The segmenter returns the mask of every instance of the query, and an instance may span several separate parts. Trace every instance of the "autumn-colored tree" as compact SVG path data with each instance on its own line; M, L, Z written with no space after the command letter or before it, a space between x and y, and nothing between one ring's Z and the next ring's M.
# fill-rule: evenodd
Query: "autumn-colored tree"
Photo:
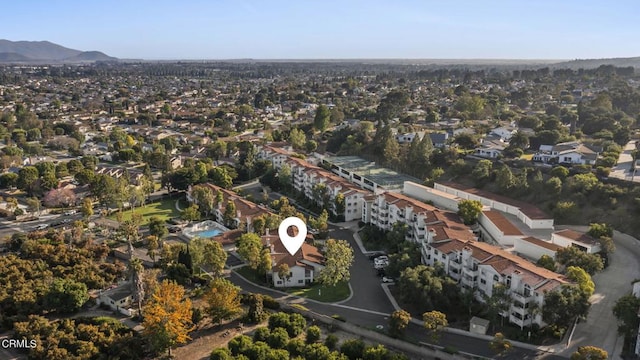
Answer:
M436 341L439 339L440 332L442 328L448 326L448 322L445 314L441 312L437 311L430 311L423 314L424 327L429 331L433 340Z
M490 349L496 353L497 354L501 354L510 350L512 346L511 342L508 340L506 338L502 333L496 333L494 337L490 342L489 345Z
M85 197L82 202L81 209L79 209L87 222L94 213L93 204L92 200L88 197Z
M143 334L148 338L151 345L156 351L161 352L168 350L169 355L171 355L171 349L177 345L185 343L191 338L188 335L193 328L192 323L192 305L190 299L186 298L184 288L173 281L164 280L153 294L143 310L144 319L143 324L144 329Z
M403 334L411 319L411 315L406 311L401 309L402 310L397 310L392 313L389 319L389 331L391 336L398 337L402 337Z
M608 359L608 352L600 348L593 346L580 346L578 350L571 355L570 360L604 360Z
M75 204L76 199L76 195L71 189L61 188L56 188L47 192L44 197L43 201L46 207L66 207Z
M208 305L207 312L210 317L212 322L221 325L223 320L228 320L234 318L237 314L241 312L241 307L239 295L239 288L234 285L226 279L217 278L211 281L208 291L205 293L204 298Z

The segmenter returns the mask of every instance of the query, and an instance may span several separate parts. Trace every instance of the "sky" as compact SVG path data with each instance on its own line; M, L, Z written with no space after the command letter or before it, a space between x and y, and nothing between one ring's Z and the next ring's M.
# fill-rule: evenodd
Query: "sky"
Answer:
M21 0L4 2L0 14L0 39L38 41L45 40L82 51L97 50L119 58L142 59L340 59L402 58L431 59L578 59L640 56L638 41L640 26L637 16L640 12L640 0L599 1L581 0L312 0L186 0L179 1L151 0Z

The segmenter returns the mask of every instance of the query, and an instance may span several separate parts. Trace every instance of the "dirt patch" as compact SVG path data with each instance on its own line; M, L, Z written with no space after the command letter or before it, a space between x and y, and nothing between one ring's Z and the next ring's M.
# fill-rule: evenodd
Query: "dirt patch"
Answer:
M241 322L236 320L232 322L224 324L221 326L213 326L207 323L205 328L200 329L190 334L192 341L186 345L175 349L172 353L175 359L194 360L203 360L208 359L213 349L222 347L226 347L229 340L238 335L250 333L256 328L265 324L244 325L241 331L239 328ZM226 333L226 337L222 335Z

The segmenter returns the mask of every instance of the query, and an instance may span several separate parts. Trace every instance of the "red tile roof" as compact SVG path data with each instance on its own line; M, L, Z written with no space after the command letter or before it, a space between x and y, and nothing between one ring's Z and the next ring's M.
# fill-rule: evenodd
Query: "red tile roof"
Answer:
M502 235L511 236L515 236L524 235L520 230L498 211L491 210L489 211L484 211L483 213L488 219L492 223L504 234Z

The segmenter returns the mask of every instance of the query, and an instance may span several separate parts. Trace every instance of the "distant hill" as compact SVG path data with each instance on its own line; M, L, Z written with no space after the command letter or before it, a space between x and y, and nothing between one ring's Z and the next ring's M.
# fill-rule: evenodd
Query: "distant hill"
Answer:
M108 61L117 59L98 51L83 51L67 48L63 46L46 41L13 41L0 39L0 62L74 62L97 61Z
M72 57L66 58L65 61L114 61L119 59L109 56L101 52L97 51L85 51L87 52L82 52Z
M595 59L578 59L570 61L556 63L550 66L557 68L564 68L577 69L582 68L584 69L597 68L603 65L612 65L618 67L629 67L640 68L640 57L631 57L629 58L617 58Z
M4 52L0 53L0 62L19 62L28 61L32 60L28 57L14 52Z

